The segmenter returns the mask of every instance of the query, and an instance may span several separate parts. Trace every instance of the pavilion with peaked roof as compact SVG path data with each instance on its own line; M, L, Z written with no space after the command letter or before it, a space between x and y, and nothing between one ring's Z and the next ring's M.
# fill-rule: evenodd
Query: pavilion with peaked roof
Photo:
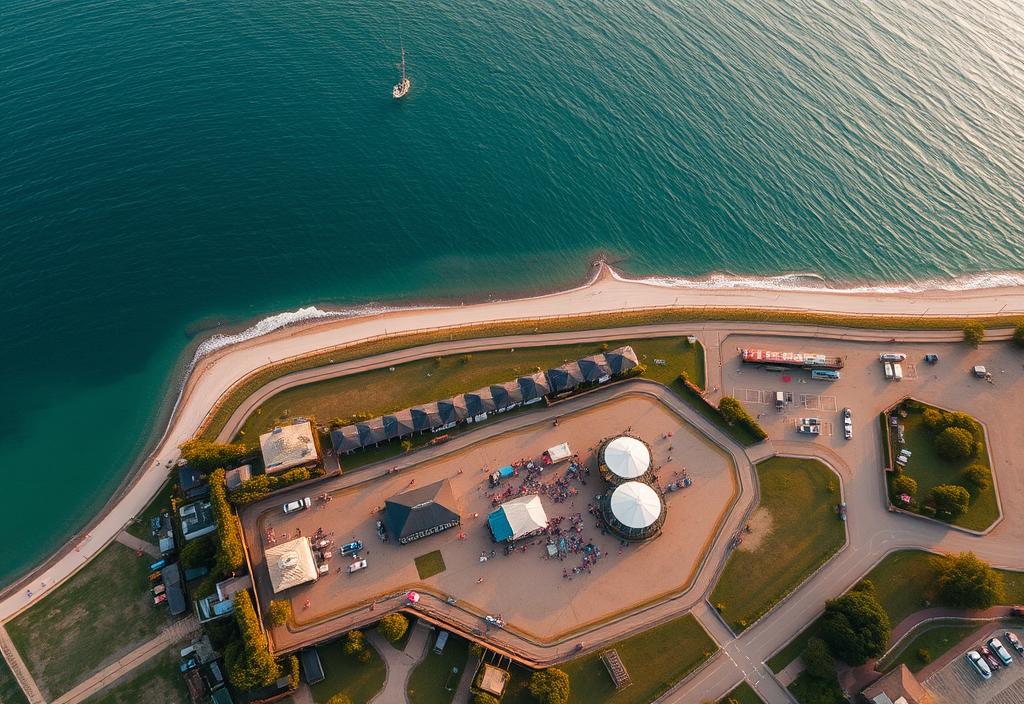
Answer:
M449 479L445 479L425 486L395 495L385 501L385 520L391 535L395 536L400 544L406 544L460 525L461 517Z

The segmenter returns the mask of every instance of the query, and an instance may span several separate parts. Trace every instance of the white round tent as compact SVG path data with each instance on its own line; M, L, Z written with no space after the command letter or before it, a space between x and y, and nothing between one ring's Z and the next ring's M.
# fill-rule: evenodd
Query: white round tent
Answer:
M632 480L642 476L650 469L651 461L650 452L644 442L630 436L622 436L614 439L607 444L604 450L604 464L611 473L622 480Z
M634 481L622 484L613 491L610 500L610 507L612 514L616 520L628 529L639 530L647 529L657 523L662 514L662 500L653 488L643 483Z

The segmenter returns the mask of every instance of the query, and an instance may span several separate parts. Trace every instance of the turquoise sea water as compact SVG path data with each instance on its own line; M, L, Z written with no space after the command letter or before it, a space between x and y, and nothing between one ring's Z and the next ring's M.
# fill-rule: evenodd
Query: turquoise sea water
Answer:
M342 306L398 298L500 295L574 283L599 251L633 274L667 276L817 274L830 283L881 284L939 278L954 286L979 285L978 274L1024 270L1024 8L1014 0L872 0L844 4L808 0L681 2L410 0L256 0L244 4L200 1L8 0L0 11L0 356L4 375L0 422L0 582L11 578L59 544L102 504L146 443L186 345L214 323L237 322L308 304ZM389 97L401 40L408 52L412 91L401 103Z

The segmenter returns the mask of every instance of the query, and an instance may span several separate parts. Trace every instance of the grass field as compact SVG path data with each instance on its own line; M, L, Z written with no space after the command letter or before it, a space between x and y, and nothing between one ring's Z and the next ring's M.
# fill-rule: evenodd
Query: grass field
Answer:
M414 560L418 573L420 579L426 579L430 577L444 572L446 568L442 554L439 549L434 551L417 557Z
M788 687L789 691L800 704L847 704L847 700L840 689L837 682L824 682L814 679L804 672L799 675Z
M989 469L990 487L972 498L968 511L953 521L955 525L974 530L984 530L999 518L999 510L995 490L991 484L991 468L987 450L984 445L984 436L980 431L975 435L982 448L978 456L963 460L950 461L940 457L933 446L934 433L923 424L923 410L930 407L923 404L921 408L912 408L901 422L905 427L906 448L914 453L904 469L905 474L918 482L917 501L926 501L931 489L941 484L962 484L961 476L964 469L970 465L977 463Z
M28 704L28 701L18 684L16 679L4 660L0 657L0 701L4 704Z
M116 542L106 548L83 569L33 607L7 624L7 630L45 696L50 700L64 693L94 671L112 662L139 644L156 635L168 622L165 608L153 608L147 577L151 556L137 557L134 551Z
M181 648L173 648L152 659L130 672L127 676L110 687L97 693L85 700L86 704L135 704L143 702L159 702L163 704L189 704L191 701L187 687L178 669L179 658L177 652Z
M980 627L978 623L970 624L949 622L925 627L910 639L905 641L899 650L885 660L884 664L875 669L886 672L904 663L913 673L923 669L930 661L940 657ZM927 661L918 655L922 649L928 652L929 657Z
M816 460L776 457L760 463L756 467L761 489L761 501L757 512L767 512L771 519L757 513L752 524L762 523L765 528L752 528L755 532L745 540L760 540L755 550L745 549L743 545L733 551L710 598L711 604L723 607L722 614L734 631L740 632L766 612L841 548L845 540L844 524L836 517L835 506L839 502L838 479L826 466ZM762 538L757 530L768 530Z
M924 551L906 550L892 553L885 558L864 577L874 584L876 595L888 614L894 627L905 618L928 605L935 605L935 594L930 591L929 586L935 583L937 574L932 562L933 555ZM775 673L780 671L802 653L808 638L815 635L817 626L816 620L783 649L769 660L768 664ZM1004 577L1006 603L1024 603L1024 572L997 571Z
M138 522L130 522L125 529L128 533L136 537L156 544L150 531L150 519L159 514L162 509L170 507L170 501L173 491L175 482L168 481L138 517Z
M718 704L730 704L733 700L739 704L764 704L763 700L756 693L745 681L720 700Z
M336 418L348 423L356 413L374 416L441 399L559 365L601 351L601 344L591 343L481 352L468 355L453 355L411 362L393 367L394 371L384 368L299 386L279 393L264 402L244 423L236 440L252 444L257 442L260 434L294 416L313 416L323 424ZM690 346L684 337L656 339L608 341L609 349L630 343L648 370L646 377L667 384L683 370L702 383L704 378L703 351L699 344ZM652 364L655 357L667 361L665 366Z
M467 640L454 636L450 636L442 655L436 655L432 650L435 634L429 638L431 648L425 657L411 672L407 684L407 695L411 704L450 704L466 667L469 657ZM453 674L453 668L458 668L458 672Z
M325 704L334 694L343 693L347 695L353 704L366 704L383 689L387 673L385 663L377 651L367 641L367 647L371 654L371 660L366 663L359 662L356 658L345 655L342 649L342 641L336 641L317 648L322 662L326 679L310 687L315 704Z

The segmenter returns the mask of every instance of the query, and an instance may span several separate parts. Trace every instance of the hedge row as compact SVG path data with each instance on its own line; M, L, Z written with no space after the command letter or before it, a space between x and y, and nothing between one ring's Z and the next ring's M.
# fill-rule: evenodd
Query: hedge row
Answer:
M264 498L272 492L309 479L321 476L325 473L321 467L307 468L300 467L277 475L264 474L255 476L243 482L241 486L228 496L229 501L236 505L246 505Z
M211 489L210 499L214 517L217 525L219 538L216 559L216 570L219 574L223 575L240 570L244 564L244 553L240 528L226 497L225 478L225 473L223 469L216 469L210 476L209 481Z
M744 428L759 440L763 440L768 437L767 432L750 416L737 399L730 396L724 396L719 403L718 411L726 422L731 425L736 424Z
M234 598L234 612L242 640L230 643L225 650L225 663L229 680L233 686L241 690L250 690L270 685L279 677L281 669L270 653L269 646L254 609L248 590L244 590L237 593Z

